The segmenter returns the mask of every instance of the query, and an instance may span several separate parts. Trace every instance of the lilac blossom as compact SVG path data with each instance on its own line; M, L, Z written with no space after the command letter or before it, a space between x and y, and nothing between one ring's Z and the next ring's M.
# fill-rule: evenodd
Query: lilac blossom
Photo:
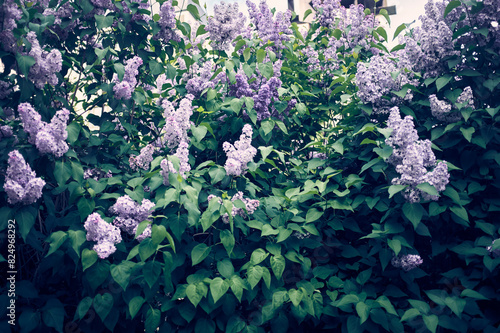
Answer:
M387 161L396 167L396 170L401 176L393 179L391 184L406 185L403 195L407 201L414 203L418 202L422 199L427 200L437 200L440 195L431 195L416 187L420 184L427 183L435 187L438 193L444 191L449 181L449 175L446 162L442 161L436 164L436 158L431 148L431 142L428 140L419 140L417 132L414 128L412 116L407 116L403 119L401 119L398 107L391 108L390 116L387 123L388 128L394 129L389 138L386 139L386 144L393 148L393 152Z
M104 221L98 213L91 213L87 218L84 224L84 228L86 229L87 233L86 237L87 241L94 241L98 243L94 245L93 250L98 254L99 258L104 259L116 251L115 244L122 242L120 231L117 227L111 224Z
M39 113L35 111L29 103L21 103L18 107L18 111L20 115L25 132L29 134L28 142L35 144L38 150L43 154L51 154L57 157L60 157L68 151L69 147L65 141L68 134L66 129L70 114L68 110L64 108L56 112L50 123L43 122Z
M208 18L208 22L206 26L206 29L210 35L210 39L216 43L211 44L215 50L228 50L230 44L241 32L245 25L246 18L243 13L239 12L238 3L227 4L223 1L219 4L214 4L214 16Z
M402 255L396 256L392 258L391 263L394 267L398 268L402 268L403 270L407 272L415 268L416 268L423 263L423 262L422 258L418 255L414 255L410 254L411 255Z
M13 91L12 86L9 82L4 81L0 81L0 99L4 99L8 97Z
M231 214L233 217L238 215L244 218L248 215L252 215L256 210L260 204L259 200L251 199L243 197L243 192L239 191L231 198L231 203L237 200L241 200L245 205L245 209L239 208L234 205L232 209ZM207 199L209 203L213 198L217 199L219 204L222 205L223 202L221 198L216 196L217 195L210 194ZM222 217L223 222L227 224L229 223L229 216L226 212Z
M86 179L92 178L93 179L96 181L98 181L102 178L110 178L112 177L112 173L113 172L109 171L106 172L100 169L96 168L91 168L93 169L86 169L84 172L83 178Z
M0 127L0 141L4 138L12 137L13 135L13 131L11 126L7 125L3 125L1 126Z
M36 135L36 139L35 143L38 150L43 154L51 154L57 157L61 157L70 149L65 141L67 139L68 133L66 129L70 114L68 110L64 108L56 112L50 123L45 125Z
M445 122L455 122L461 120L462 116L459 110L465 107L474 108L474 104L473 93L470 87L468 85L459 96L456 101L454 106L450 103L443 100L439 100L435 94L429 96L431 111L432 115L439 120Z
M247 164L252 161L258 151L251 145L252 135L253 133L251 125L247 124L243 127L242 133L239 140L234 143L234 146L228 142L224 142L223 148L227 156L227 160L225 166L225 168L227 175L239 176L243 174L247 168Z
M357 95L363 103L371 103L375 113L387 113L390 107L400 103L402 99L392 94L392 91L400 91L405 84L411 84L415 85L419 82L413 77L412 72L407 70L405 62L397 62L388 55L379 56L379 55L373 56L368 64L362 62L358 62L355 80L358 90ZM408 89L404 100L411 100L413 96L410 89ZM389 96L390 99L384 98Z
M147 199L143 199L140 205L138 204L127 195L125 195L117 199L116 203L109 209L112 214L119 215L113 219L113 224L129 234L135 236L138 226L141 222L146 221L156 205ZM145 229L142 234L137 236L137 240L141 241L151 236L151 225L148 225Z
M133 92L137 83L136 77L139 73L138 69L143 63L142 59L138 56L134 56L134 57L126 61L125 71L124 76L122 81L118 82L118 76L115 74L112 81L116 83L113 89L115 94L115 98L120 99L130 99Z
M190 117L193 113L192 101L188 98L185 98L180 101L177 111L171 102L165 99L162 104L164 111L163 115L166 123L161 132L160 137L157 141L156 144L161 147L165 147L174 148L178 146L181 141L189 141L187 133L191 126Z
M339 17L339 13L341 6L340 0L313 0L312 3L313 7L316 12L315 17L319 22L321 26L327 27L333 26L335 19Z
M150 164L153 160L154 146L151 144L147 145L141 149L140 154L136 156L130 156L129 161L131 168L135 170L139 169L148 170L149 170Z
M32 204L42 196L42 190L46 183L41 178L37 177L35 173L26 162L21 154L16 149L8 154L9 155L8 164L4 186L4 189L7 194L9 203L12 204L20 203L26 205Z
M0 6L0 42L2 49L8 52L16 52L19 48L17 45L17 41L13 34L13 30L17 28L17 22L21 19L22 15L22 11L14 0L4 0L2 6Z
M447 57L459 55L459 51L455 50L455 46L453 40L453 31L444 18L444 10L448 1L440 1L436 2L430 0L425 6L425 14L419 17L422 25L414 29L412 36L406 36L400 41L406 43L405 52L400 55L407 58L408 62L413 64L413 70L422 72L424 78L435 77L447 69L447 62L445 61Z
M160 27L160 31L153 37L156 39L161 39L166 42L168 42L171 40L180 41L180 38L175 31L176 26L175 11L171 0L167 0L161 5L160 12L160 18L158 22Z
M35 32L31 31L27 34L26 38L31 44L31 48L28 55L34 58L36 62L30 69L28 77L34 84L38 88L42 90L47 83L53 86L58 85L58 79L56 73L60 72L62 68L62 56L59 50L54 49L49 52L42 49L40 45Z
M175 169L173 164L170 160L166 159L162 160L160 165L162 170L161 169L160 173L163 177L163 185L169 185L169 173L179 174L183 179L187 178L186 172L188 172L192 169L189 163L189 154L188 145L186 141L181 141L178 146L174 155L179 158L179 162L180 162L178 171Z
M290 20L291 18L291 13L288 9L285 13L281 12L277 12L274 19L272 13L265 1L266 0L261 0L259 7L249 0L246 1L250 17L251 22L255 28L259 38L262 40L262 46L270 42L274 42L273 51L277 51L285 48L284 43L290 40L289 36L293 33L289 28L291 24Z

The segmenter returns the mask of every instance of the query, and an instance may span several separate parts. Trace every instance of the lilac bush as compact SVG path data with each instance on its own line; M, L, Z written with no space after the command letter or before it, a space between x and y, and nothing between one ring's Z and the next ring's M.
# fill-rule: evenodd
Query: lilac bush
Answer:
M213 48L219 50L228 50L232 42L241 32L245 25L246 19L243 13L239 12L239 8L238 3L227 4L223 1L219 4L214 5L214 16L209 17L205 30L206 29L210 36L210 40L213 41Z

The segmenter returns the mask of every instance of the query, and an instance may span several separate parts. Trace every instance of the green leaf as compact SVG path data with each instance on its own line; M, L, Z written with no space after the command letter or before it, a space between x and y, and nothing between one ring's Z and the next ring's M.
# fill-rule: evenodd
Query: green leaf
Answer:
M53 232L50 236L46 241L46 242L50 242L50 248L46 256L48 256L56 251L65 241L68 237L68 233L67 233L63 231L55 231L57 232Z
M266 53L264 49L258 49L256 54L257 60L258 63L262 63L266 55Z
M386 19L390 26L391 22L391 21L387 10L385 9L381 9L379 12L380 15L384 16L385 20Z
M400 321L402 322L405 321L410 320L420 315L420 311L414 308L412 308L407 310L406 310Z
M468 222L469 222L468 214L466 209L464 207L458 206L452 206L454 207L450 207L450 211L454 213L455 215Z
M359 302L360 301L358 296L357 295L349 294L347 295L346 295L335 305L338 307L339 307L350 304Z
M264 250L259 248L259 249L254 250L251 256L251 257L250 261L252 265L257 265L267 258L267 257L269 254Z
M226 258L221 261L218 261L217 264L217 268L219 272L224 278L229 279L233 276L234 272L234 268L231 262L231 260Z
M429 184L430 183L425 182L425 183L418 184L416 187L426 193L430 195L436 196L439 194L434 186Z
M92 250L87 249L83 249L81 257L82 267L83 271L90 267L97 261L98 257L96 252Z
M403 213L406 218L413 224L414 228L415 230L423 217L425 211L421 205L417 203L410 204L408 202L403 205Z
M285 258L281 255L275 255L270 258L270 260L271 268L275 276L278 280L281 279L283 273L285 269L286 263L286 262Z
M243 289L247 289L247 288L244 282L239 276L235 275L231 278L230 285L231 289L238 300L241 304L243 292Z
M458 0L454 0L449 2L444 11L444 16L442 17L446 18L447 15L454 9L460 6L461 6L461 2Z
M32 65L33 66L36 62L36 60L31 56L22 55L19 53L16 54L16 59L18 67L21 73L26 77L28 77L29 71Z
M74 319L78 318L79 319L83 319L92 305L92 298L87 296L83 299L80 302L76 310L74 317Z
M235 245L235 239L233 235L229 230L226 229L221 231L220 236L221 241L229 256L231 254Z
M131 317L133 319L141 308L145 301L143 297L139 296L136 296L130 300L128 306Z
M457 297L446 297L444 300L445 304L459 317L461 317L461 315L465 307L466 303L466 301Z
M303 299L304 295L301 290L294 289L290 289L288 292L289 297L293 305L297 307Z
M192 249L191 254L192 266L193 266L201 262L207 257L211 250L210 246L209 248L205 243L200 243Z
M263 268L260 266L253 266L247 269L247 280L251 287L251 289L255 289L254 288L258 283L261 279L263 274Z
M111 310L113 306L114 302L113 296L109 293L104 293L103 295L99 294L98 294L94 297L93 306L96 312L99 316L103 322L106 318Z
M187 9L190 14L191 12L191 14L197 21L200 20L200 15L198 9L195 5L191 4L189 4L186 9Z
M486 297L478 292L471 289L464 289L460 295L460 297L468 297L477 299L482 300L488 300L490 299Z
M438 316L434 315L423 315L422 317L425 324L428 330L429 329L432 333L436 333L437 325L438 327L439 320Z
M403 190L408 186L404 185L396 185L398 184L389 186L388 190L389 194L389 198L391 198L397 193Z
M28 309L24 308L23 311L19 317L19 323L21 330L21 332L30 332L34 330L40 323L40 312L36 311L36 312L31 309L32 308Z
M356 305L356 311L358 315L360 318L360 324L362 324L367 320L370 313L370 307L366 304L363 302L358 302Z
M215 277L210 283L210 291L215 303L228 291L229 287L230 287L228 282L219 277Z
M19 232L24 242L26 242L26 238L35 223L36 215L37 215L37 211L34 207L28 206L27 207L23 207L18 210L15 215L15 220L18 226Z
M405 23L404 23L397 27L397 30L396 28L395 32L393 36L393 40L407 27Z
M58 332L63 333L63 325L65 313L63 304L59 300L55 298L50 298L47 302L43 308L42 315L42 319L46 326L54 328Z
M448 84L452 78L450 75L446 75L446 76L438 78L436 81L436 85L437 91L438 91Z
M309 209L306 215L306 223L314 222L323 216L323 212L319 211L315 208L310 208L312 209Z
M72 173L72 168L70 163L63 161L56 161L53 174L59 186L61 186L65 184L67 180L71 177Z
M396 316L398 316L398 315L394 307L391 302L387 297L388 296L381 296L375 301L387 311L387 313L392 314Z
M472 138L472 134L475 132L475 128L473 127L468 128L466 129L462 127L461 126L460 130L462 133L465 139L469 142L471 142Z
M133 263L128 261L124 261L118 265L111 265L110 273L113 278L123 289L125 291L130 281L130 275L132 271L132 268L136 265Z
M139 254L141 261L145 261L151 256L155 253L158 248L158 245L154 244L151 239L152 238L146 238L146 239L142 241L139 245Z
M195 284L189 284L187 288L186 289L186 295L192 304L196 307L198 305L202 298L206 296L208 291L208 287L203 282L199 282Z
M383 27L378 27L376 30L377 33L384 38L385 41L388 41L387 33Z
M108 16L98 15L94 15L96 22L96 26L98 30L99 30L112 26L114 20L114 16L112 15Z
M151 333L156 332L158 327L159 327L161 319L161 311L158 309L149 308L146 314L145 325L145 332L147 333Z

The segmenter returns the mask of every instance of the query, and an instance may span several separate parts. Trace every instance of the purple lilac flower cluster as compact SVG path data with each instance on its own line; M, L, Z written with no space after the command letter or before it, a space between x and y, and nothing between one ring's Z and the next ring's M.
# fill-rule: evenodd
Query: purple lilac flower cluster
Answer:
M247 214L252 215L260 205L260 202L257 200L245 198L243 196L243 192L239 191L231 198L232 203L237 200L241 200L245 205L245 209L234 206L234 204L231 213L233 217L237 215L246 218ZM209 203L213 198L218 199L219 204L222 204L222 199L212 194L207 197ZM229 216L226 212L222 217L223 223L229 223Z
M0 6L0 42L2 49L8 52L16 52L19 48L16 43L16 39L13 34L13 30L17 28L17 22L21 19L22 15L22 11L14 0L4 0L2 6Z
M13 135L13 130L11 126L7 125L3 125L1 126L0 127L0 141L4 138L12 137Z
M328 28L334 25L335 19L339 18L339 13L341 6L340 0L313 0L312 3L314 9L316 13L315 16L318 21L319 21L320 25Z
M179 158L180 163L179 168L179 172L175 169L172 162L167 159L163 159L160 164L162 171L161 169L160 173L163 177L163 184L169 186L169 173L179 173L180 176L185 179L187 178L186 172L188 172L192 169L189 163L189 153L188 146L187 142L183 140L179 144L174 155Z
M45 181L38 177L28 164L25 161L23 156L16 150L9 153L8 165L6 173L6 177L4 185L4 189L7 194L9 203L12 204L20 203L24 205L28 205L33 203L42 196L42 190L45 185Z
M112 173L113 172L109 171L106 172L100 169L96 168L91 168L93 169L86 169L84 172L83 178L86 179L92 178L93 179L96 181L98 181L102 178L110 178L112 177Z
M214 75L216 64L211 60L205 62L201 68L197 63L191 65L188 72L184 73L183 77L183 81L187 82L185 87L186 87L187 92L197 97L199 97L204 90L208 88L215 88L216 85L221 82L224 83L226 80L226 76L224 72L219 73L216 77L212 79L213 74Z
M245 26L246 18L239 10L238 3L227 4L223 1L219 4L214 5L214 16L208 18L206 29L210 35L210 39L216 42L211 46L217 50L227 50L230 44L240 33Z
M120 243L122 239L120 231L117 227L111 224L104 221L98 213L91 213L87 218L84 224L84 228L86 229L87 233L86 237L87 241L94 241L98 243L94 245L93 250L98 254L99 258L104 259L116 251L115 244Z
M0 99L4 99L10 95L13 91L12 86L9 82L4 81L0 81Z
M371 58L370 63L358 62L357 71L355 79L358 90L357 95L363 103L371 103L373 107L374 113L387 113L390 107L399 104L402 99L394 95L389 99L384 98L384 96L390 96L392 91L400 91L405 84L411 84L415 85L419 82L413 77L412 72L408 71L406 62L397 62L387 55L376 55ZM413 97L412 91L408 89L404 100L411 100Z
M70 113L67 109L62 109L56 112L49 124L42 121L39 113L35 111L29 103L21 103L18 107L18 111L20 115L25 132L29 134L29 142L36 145L37 149L43 154L51 154L57 157L61 157L68 151L69 147L65 141L68 135L66 128Z
M116 83L113 89L115 94L115 98L120 99L130 99L133 92L137 83L136 77L139 73L138 69L143 63L142 59L138 56L134 56L134 57L126 61L125 71L123 79L121 82L118 82L118 76L115 74L112 81Z
M132 169L136 170L138 169L149 170L150 164L153 160L153 154L155 150L154 146L151 144L147 145L141 149L140 154L136 156L132 155L131 155L129 159L129 163Z
M174 30L176 26L175 11L171 0L167 0L161 5L160 12L160 18L158 22L160 27L160 31L153 37L156 39L161 39L166 42L168 42L171 40L180 41L180 38Z
M426 182L435 187L438 193L444 191L449 181L449 175L446 162L442 161L436 164L436 158L431 148L431 142L428 140L418 140L418 135L414 127L412 116L407 116L401 120L399 108L395 107L391 109L389 118L387 124L388 128L392 128L393 132L387 140L386 138L386 144L393 148L393 153L388 162L394 165L397 171L401 176L392 180L392 184L407 185L403 195L407 201L414 203L419 202L422 198L425 200L437 200L439 195L431 195L417 188L418 185ZM430 171L427 169L435 167Z
M242 130L242 133L239 140L234 143L234 146L228 142L223 142L223 148L228 158L225 164L225 168L227 175L239 176L243 174L248 167L247 166L248 162L252 161L258 151L251 144L253 132L251 125L245 124Z
M147 199L143 199L140 205L138 204L127 195L125 195L117 199L116 203L109 209L112 214L119 215L113 219L113 224L129 234L135 236L138 225L142 222L147 220L155 205L154 203ZM141 235L137 235L137 240L141 241L151 236L151 225L148 225Z
M445 122L455 122L461 120L462 116L459 110L466 107L474 109L474 102L472 89L468 85L459 96L454 104L459 107L451 107L453 105L443 100L439 100L435 94L429 96L429 98L432 115L439 120Z
M177 111L171 102L165 99L162 104L164 111L163 115L166 123L161 132L160 138L157 140L156 144L161 147L175 148L183 141L188 142L189 140L187 133L191 126L190 118L193 113L192 100L188 98L185 98L180 101Z
M290 40L289 35L293 33L289 28L291 24L290 20L291 18L291 13L288 9L285 13L281 12L276 13L274 20L273 15L265 0L261 0L259 7L249 0L246 1L249 12L251 22L257 31L258 36L262 41L263 46L269 42L274 42L274 46L272 48L275 52L285 48L284 43Z
M413 36L405 36L401 42L406 43L405 52L400 54L407 59L409 63L413 64L413 70L424 73L424 78L438 76L443 70L447 69L447 63L442 61L450 56L458 55L461 53L455 50L455 46L453 42L453 31L444 19L444 10L447 4L448 0L439 1L435 4L433 0L430 0L425 6L425 15L420 16L421 26L414 29Z
M416 268L423 263L423 262L422 258L418 255L399 255L392 258L391 263L394 267L398 268L402 268L403 270L407 272L415 268Z
M26 38L31 44L31 49L28 54L34 58L36 62L30 69L28 77L38 89L43 89L46 83L54 86L58 84L58 79L56 73L60 72L62 68L62 56L59 50L54 49L49 52L43 50L40 46L35 32L31 31L27 34Z

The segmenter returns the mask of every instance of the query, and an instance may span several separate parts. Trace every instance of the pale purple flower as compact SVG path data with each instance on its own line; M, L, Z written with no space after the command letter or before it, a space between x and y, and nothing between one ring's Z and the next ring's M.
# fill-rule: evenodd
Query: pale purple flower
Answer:
M13 91L12 86L9 82L4 81L0 81L0 99L4 99L10 95Z
M239 191L231 198L231 202L235 202L237 200L241 200L245 205L245 209L241 208L237 208L234 204L231 213L233 217L238 215L244 218L248 215L252 215L256 210L260 204L259 200L249 199L243 197L243 192ZM218 203L222 205L223 202L221 198L214 195L210 194L207 199L209 203L214 198L218 199ZM229 216L226 212L222 217L222 221L227 224L229 221Z
M28 77L34 84L38 88L42 90L47 83L53 86L58 85L58 79L56 73L60 72L62 68L62 56L59 50L54 49L49 52L42 49L40 45L35 32L31 31L27 34L26 38L31 44L31 49L28 54L30 56L34 58L36 62L30 69Z
M8 52L15 52L19 50L19 46L17 44L17 39L14 37L13 30L17 28L17 22L21 19L22 15L22 10L14 0L4 0L2 6L0 6L0 45L2 49Z
M192 100L188 98L185 98L181 100L177 109L175 109L173 103L167 100L163 100L162 105L164 111L163 115L165 119L165 124L156 143L156 146L173 148L177 147L181 141L190 142L187 133L191 126L190 118L193 113Z
M438 193L444 191L449 181L449 176L447 165L444 161L440 162L436 165L436 158L431 148L432 143L428 140L419 140L417 132L414 128L412 116L407 116L401 120L398 107L393 107L391 111L387 126L393 130L389 138L386 139L386 144L393 148L393 153L387 161L394 165L400 176L393 179L391 184L406 185L403 195L407 201L413 203L418 202L422 199L427 200L437 200L439 195L431 195L416 187L419 185L426 182L435 187Z
M238 9L238 3L227 4L223 1L219 4L214 5L214 16L209 17L206 28L210 35L210 39L214 42L212 45L216 50L228 50L230 44L240 33L245 26L246 17Z
M251 125L247 124L243 128L242 133L239 140L234 143L234 146L228 142L224 142L223 148L228 158L226 162L225 167L227 175L231 175L238 176L242 175L248 167L247 164L252 161L256 154L257 150L251 144L253 131Z
M176 152L174 156L178 157L180 162L178 171L174 168L173 163L167 159L163 159L160 164L162 171L161 169L160 173L163 177L163 185L169 185L169 173L179 174L182 178L186 179L187 177L186 172L188 172L192 169L189 163L189 154L188 145L186 141L181 141L178 146Z
M167 0L161 5L160 12L160 18L158 22L160 27L160 31L153 37L156 39L161 39L167 43L171 40L180 41L180 39L174 29L176 28L175 10L173 6L171 0Z
M264 45L270 41L276 43L272 48L275 52L285 48L284 43L290 40L289 36L293 33L289 28L291 25L290 18L291 20L291 11L287 10L285 13L281 12L277 12L273 19L273 15L265 0L261 0L259 7L249 0L246 1L251 22L255 28L259 38L262 40L261 44Z
M136 156L132 155L130 156L129 161L131 168L135 170L139 169L148 170L150 166L150 164L153 160L153 154L155 150L154 146L151 144L149 144L145 146L145 147L141 149L140 154Z
M139 73L138 69L143 63L142 59L138 56L134 56L134 57L126 61L125 71L124 76L122 81L118 82L118 77L115 75L113 78L113 82L115 82L115 86L112 88L115 94L115 98L120 99L130 99L133 92L137 83L136 77Z
M104 259L116 251L116 248L114 244L120 243L122 240L121 236L120 231L117 227L111 224L104 221L98 213L91 213L87 218L84 224L84 228L86 229L87 233L86 237L87 241L94 241L98 243L94 245L93 250L98 253L99 258Z
M45 185L45 181L38 177L28 164L25 161L23 156L16 150L9 153L8 166L4 185L4 189L7 194L9 203L12 204L20 203L24 205L32 204L42 196L42 190Z
M112 177L112 173L113 172L109 171L106 172L102 170L97 168L92 168L94 169L86 169L84 172L83 178L86 179L92 178L93 179L96 181L98 181L102 178L110 178Z
M314 17L319 21L320 25L325 27L329 27L335 23L335 19L339 17L339 12L341 7L340 0L313 0L312 5L316 12Z
M399 255L392 258L391 263L394 267L398 268L402 268L403 270L407 272L415 268L416 268L423 263L423 262L422 258L418 255Z
M126 194L117 199L116 203L109 209L112 214L119 215L113 219L113 224L121 229L131 235L135 235L138 225L142 222L148 220L149 215L151 214L155 205L154 203L147 199L143 199L140 206ZM151 225L148 225L141 235L138 235L137 240L140 241L151 235Z

